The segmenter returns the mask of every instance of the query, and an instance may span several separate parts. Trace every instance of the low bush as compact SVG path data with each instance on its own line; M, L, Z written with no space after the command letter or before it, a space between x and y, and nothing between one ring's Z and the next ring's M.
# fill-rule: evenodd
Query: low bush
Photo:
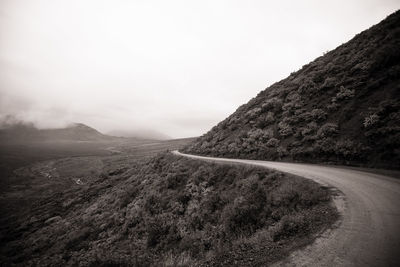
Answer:
M319 138L330 137L337 134L338 132L338 125L334 123L327 123L323 125L318 129L317 134Z
M340 100L353 98L355 95L355 90L351 90L342 86L339 88L339 92L336 95L336 100Z
M365 128L369 128L370 127L378 122L380 117L376 114L371 114L364 118L364 120L363 124Z
M291 135L293 133L293 129L289 124L282 122L281 121L278 125L279 129L279 134L284 137L287 136Z

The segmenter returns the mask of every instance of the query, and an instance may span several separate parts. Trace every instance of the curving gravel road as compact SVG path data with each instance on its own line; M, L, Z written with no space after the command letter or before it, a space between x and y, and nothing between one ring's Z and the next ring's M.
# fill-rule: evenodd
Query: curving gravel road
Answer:
M341 215L341 219L334 228L323 233L310 245L291 254L285 261L274 264L277 266L400 266L400 180L386 176L350 169L309 164L288 163L252 160L218 158L206 157L184 154L177 151L172 151L177 155L203 160L220 162L250 164L274 169L311 179L321 184L333 187L341 191L334 201Z

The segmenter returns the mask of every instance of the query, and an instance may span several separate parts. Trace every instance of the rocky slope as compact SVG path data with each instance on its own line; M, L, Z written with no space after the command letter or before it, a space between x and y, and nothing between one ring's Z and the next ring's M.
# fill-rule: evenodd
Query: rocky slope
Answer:
M353 39L309 63L283 80L271 85L246 104L241 106L231 115L183 150L189 153L218 156L273 160L313 162L331 162L339 164L345 164L387 168L399 168L400 155L400 12L399 10L380 23L357 35Z

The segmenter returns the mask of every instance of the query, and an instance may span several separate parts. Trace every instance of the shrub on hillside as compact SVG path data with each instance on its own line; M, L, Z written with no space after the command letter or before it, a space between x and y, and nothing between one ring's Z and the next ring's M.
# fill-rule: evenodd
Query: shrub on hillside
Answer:
M322 138L326 137L330 137L338 133L338 125L335 123L326 123L320 127L317 132L318 137Z
M247 140L252 143L259 140L260 141L264 142L268 140L273 137L273 132L270 130L252 129L247 134Z
M368 116L364 118L364 120L363 124L365 128L368 128L375 124L379 121L380 117L376 114L372 114L368 115Z
M322 121L326 119L327 115L327 114L324 110L320 109L313 109L310 114L311 114L311 117L316 121Z
M324 82L322 86L322 88L328 88L335 87L338 81L337 80L335 77L327 77Z
M258 108L254 108L246 112L246 117L247 115L248 119L253 119L258 116L262 109L257 107Z
M260 128L264 128L269 125L270 125L275 121L274 114L273 112L267 112L266 115L261 115L257 120L257 126Z
M281 99L277 97L272 97L274 98L267 99L261 106L263 112L268 111L279 111L281 108L283 103Z
M287 136L291 135L293 132L293 128L288 124L284 122L280 122L278 125L279 129L279 134L284 137Z
M335 145L334 149L337 156L345 160L359 160L365 157L364 155L368 147L364 147L360 144L348 139L344 139L346 140L338 140Z
M279 140L275 138L272 138L268 140L266 144L268 147L277 147L279 144Z
M301 130L301 135L304 137L309 136L314 133L315 133L318 128L318 125L314 122L310 122L312 123L308 123L305 127L300 128Z
M346 88L343 86L342 85L339 89L339 91L336 95L336 100L340 100L353 98L355 94L355 90L353 88L353 90Z

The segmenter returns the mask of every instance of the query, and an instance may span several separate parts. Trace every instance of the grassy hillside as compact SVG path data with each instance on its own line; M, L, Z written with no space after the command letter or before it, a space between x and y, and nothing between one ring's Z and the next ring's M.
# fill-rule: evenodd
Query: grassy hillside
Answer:
M25 203L9 213L3 207L0 232L0 262L7 266L14 264L22 266L160 266L164 265L175 266L179 264L190 266L206 263L210 266L230 265L235 264L240 266L253 265L264 266L268 263L285 257L291 250L310 242L315 234L327 227L338 217L330 202L329 190L311 181L265 169L207 163L163 153L153 158L144 160L130 159L126 155L97 159L95 163L85 167L85 162L90 162L91 158L79 159L62 159L49 164L43 163L30 168L38 173L49 172L53 176L40 178L33 172L31 178L39 185L37 190L25 195ZM16 197L15 192L2 197L6 205L11 205ZM71 176L83 175L82 183L70 183ZM49 183L58 183L57 187L43 187L39 179L44 179ZM72 167L80 163L79 171Z
M380 23L357 35L350 41L327 53L293 73L287 78L272 85L260 93L246 104L240 107L230 116L186 148L186 152L206 155L288 161L325 162L387 168L400 168L400 10Z

